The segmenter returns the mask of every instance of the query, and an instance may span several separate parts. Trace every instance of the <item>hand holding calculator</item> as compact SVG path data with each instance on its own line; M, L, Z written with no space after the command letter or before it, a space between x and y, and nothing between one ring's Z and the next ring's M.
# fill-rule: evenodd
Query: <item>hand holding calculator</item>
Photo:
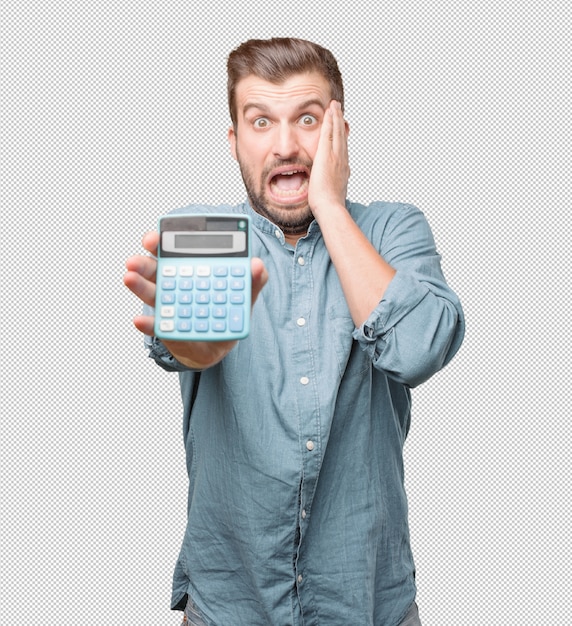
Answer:
M220 214L204 215L179 214L162 217L159 222L160 239L157 256L156 296L155 303L155 336L162 339L177 341L225 341L245 338L249 334L251 300L250 237L250 221L247 215Z

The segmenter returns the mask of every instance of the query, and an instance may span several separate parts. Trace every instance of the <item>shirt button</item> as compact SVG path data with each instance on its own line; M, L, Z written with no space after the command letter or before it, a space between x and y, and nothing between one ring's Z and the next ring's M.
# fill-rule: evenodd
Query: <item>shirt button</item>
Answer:
M298 583L302 583L303 579L303 576L302 575L298 575L297 580Z
M281 233L282 232L278 229L275 230L275 235L277 239L280 239Z
M297 261L300 266L301 264L301 266L305 265L305 261L304 257L300 256L299 256Z
M300 383L303 385L307 385L309 382L309 378L304 376L300 378Z
M312 451L314 449L315 445L313 441L312 440L308 440L306 444L306 446L308 451Z
M297 319L297 325L301 327L305 325L306 321L305 318L301 317Z
M307 514L305 509L303 509L301 513L301 515L302 519L306 519Z

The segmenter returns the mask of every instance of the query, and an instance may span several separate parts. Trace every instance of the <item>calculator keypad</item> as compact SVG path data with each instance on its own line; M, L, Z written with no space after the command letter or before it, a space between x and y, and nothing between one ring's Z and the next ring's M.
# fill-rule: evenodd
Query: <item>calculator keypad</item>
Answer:
M203 264L191 265L187 259L178 263L172 258L159 265L157 278L156 333L160 338L182 340L209 340L243 338L248 332L247 304L250 300L249 280L246 264L233 263L211 265Z

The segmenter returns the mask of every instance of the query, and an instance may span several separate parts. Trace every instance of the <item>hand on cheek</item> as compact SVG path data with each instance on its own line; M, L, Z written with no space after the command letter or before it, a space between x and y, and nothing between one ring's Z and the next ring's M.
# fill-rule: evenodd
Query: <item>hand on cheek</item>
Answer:
M325 212L333 206L340 205L345 206L347 187L350 172L349 167L347 142L348 128L343 116L340 103L333 100L326 111L321 128L318 146L314 159L309 186L309 204L315 218L319 221L321 212Z

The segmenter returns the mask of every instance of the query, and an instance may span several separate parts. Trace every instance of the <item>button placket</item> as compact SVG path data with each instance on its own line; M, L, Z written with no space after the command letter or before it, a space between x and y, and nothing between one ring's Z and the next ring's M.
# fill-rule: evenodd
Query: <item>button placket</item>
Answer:
M293 290L292 322L295 332L293 357L298 371L298 382L299 431L304 479L302 483L298 508L298 526L301 543L306 533L309 520L309 509L319 471L320 459L318 454L319 446L317 435L320 431L319 392L318 394L319 379L315 370L314 357L310 351L318 348L313 344L311 314L316 286L313 281L312 270L312 258L315 241L312 236L298 242L292 264L294 292ZM300 589L299 593L304 594L303 588L308 584L301 563L296 560L295 583Z

